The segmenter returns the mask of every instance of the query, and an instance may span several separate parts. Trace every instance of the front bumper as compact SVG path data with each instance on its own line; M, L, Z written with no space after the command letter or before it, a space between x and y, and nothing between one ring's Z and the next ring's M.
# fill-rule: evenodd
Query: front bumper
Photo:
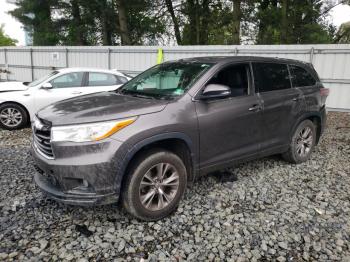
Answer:
M34 180L37 185L45 195L49 198L66 204L86 206L99 205L114 203L118 201L118 196L112 193L110 194L100 195L92 193L76 192L78 193L65 193L58 187L52 184L52 180L42 174L38 173L34 175Z
M116 179L118 161L115 160L116 153L122 142L110 139L106 139L106 141L95 143L82 143L78 145L74 143L60 143L52 146L56 154L57 159L46 159L32 144L31 153L35 162L37 172L33 178L38 187L50 198L63 203L75 205L98 205L114 203L118 201L120 188L116 187Z

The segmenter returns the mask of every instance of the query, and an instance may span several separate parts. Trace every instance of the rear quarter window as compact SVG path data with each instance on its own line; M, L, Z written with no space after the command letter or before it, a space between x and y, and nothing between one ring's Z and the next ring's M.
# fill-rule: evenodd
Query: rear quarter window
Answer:
M305 69L301 67L293 65L290 65L291 74L293 86L296 87L301 87L312 86L316 84L316 79Z
M119 77L113 74L104 73L96 72L89 72L88 75L88 86L109 86L118 85L123 83L119 78Z
M261 92L259 93L287 89L291 88L291 86L288 68L286 64L270 63L253 63L254 76L254 80L256 92Z

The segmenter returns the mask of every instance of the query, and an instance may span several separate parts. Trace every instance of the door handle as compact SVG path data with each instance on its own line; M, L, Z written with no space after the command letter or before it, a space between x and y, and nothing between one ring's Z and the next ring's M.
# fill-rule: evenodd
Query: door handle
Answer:
M79 91L74 91L70 94L81 94L83 92Z
M300 98L298 97L296 97L292 99L292 101L296 101L295 102L300 100Z
M259 105L254 105L247 110L251 111L256 112L261 110L261 106Z

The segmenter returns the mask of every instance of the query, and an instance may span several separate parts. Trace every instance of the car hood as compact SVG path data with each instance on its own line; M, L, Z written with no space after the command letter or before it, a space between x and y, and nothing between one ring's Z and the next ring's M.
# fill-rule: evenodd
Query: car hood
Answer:
M4 82L0 83L0 93L4 92L19 91L24 91L28 89L29 87L23 84L23 82L14 82L10 81L12 82Z
M93 122L105 121L119 119L146 114L158 112L164 109L168 101L164 100L148 99L118 94L114 92L101 92L61 101L53 104L41 110L37 113L39 118L46 120L51 122L53 126L61 125L78 124Z

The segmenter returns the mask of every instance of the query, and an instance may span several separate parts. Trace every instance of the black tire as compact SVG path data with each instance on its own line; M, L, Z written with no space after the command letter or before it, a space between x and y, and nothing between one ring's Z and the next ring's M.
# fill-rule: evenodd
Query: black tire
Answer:
M156 150L153 150L146 152L139 157L137 157L128 172L122 187L122 204L126 211L137 218L146 221L155 221L163 218L169 215L177 209L179 203L185 192L187 183L187 172L184 164L180 157L171 152L160 149ZM173 190L172 199L165 207L158 210L151 210L145 207L141 200L142 196L142 190L146 188L148 191L152 187L154 191L158 190L153 186L144 186L141 190L141 181L144 182L146 175L159 165L163 164L171 167L171 171L165 171L169 173L176 170L178 177L176 184L178 183L177 191ZM159 204L159 200L160 192L152 194L156 195L148 202L154 202ZM164 192L160 189L164 194L166 189L165 187ZM156 174L154 178L158 178Z
M316 138L317 134L316 132L316 128L313 122L309 120L304 120L299 124L294 133L291 139L291 143L287 152L283 153L282 157L287 161L294 164L298 164L304 162L308 160L313 150L316 143ZM302 141L302 132L305 130L310 130L311 137L306 138ZM308 143L304 143L307 139ZM305 146L308 144L309 142L309 146ZM305 150L302 149L305 148ZM301 153L304 152L304 154Z
M20 129L24 127L28 124L29 118L27 111L21 106L17 104L13 103L5 103L0 105L0 127L4 129L11 130L15 130ZM14 119L7 124L7 120L3 117L1 116L8 115L9 112L16 112L17 117L20 113L20 121L19 118Z

